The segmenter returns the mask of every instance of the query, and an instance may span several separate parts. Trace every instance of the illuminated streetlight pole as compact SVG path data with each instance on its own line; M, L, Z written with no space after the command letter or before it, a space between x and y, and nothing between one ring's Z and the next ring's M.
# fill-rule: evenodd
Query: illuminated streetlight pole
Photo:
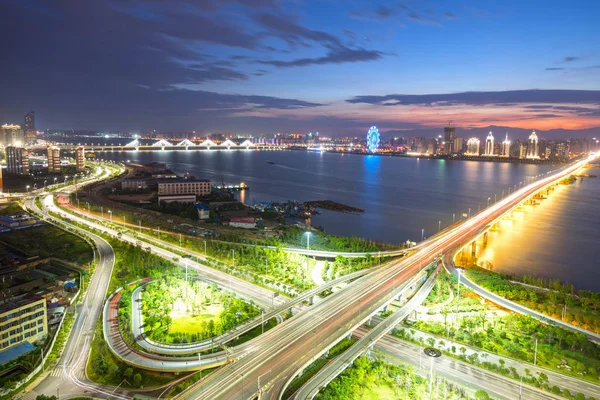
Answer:
M305 232L305 235L307 239L307 250L310 250L310 237L312 233L310 232Z
M112 215L112 211L110 210L108 210L108 212L110 216L110 222L112 223L113 222Z
M420 241L424 241L424 228L422 228L422 240Z

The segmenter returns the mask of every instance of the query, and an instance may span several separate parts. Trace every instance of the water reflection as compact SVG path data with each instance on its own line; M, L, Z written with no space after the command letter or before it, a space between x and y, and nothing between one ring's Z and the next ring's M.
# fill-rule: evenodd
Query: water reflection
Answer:
M507 273L526 274L559 279L573 283L577 288L600 290L599 272L597 266L598 216L596 206L600 200L600 181L596 179L586 179L567 186L558 185L554 191L537 205L526 205L513 213L509 219L501 221L498 230L488 232L488 244L478 243L477 257L480 263L490 263L495 271Z

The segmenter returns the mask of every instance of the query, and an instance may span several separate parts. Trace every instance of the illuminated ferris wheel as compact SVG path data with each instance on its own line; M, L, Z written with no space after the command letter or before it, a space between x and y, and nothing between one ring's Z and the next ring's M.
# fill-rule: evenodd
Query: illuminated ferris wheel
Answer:
M372 126L368 131L367 136L367 147L368 151L372 153L376 152L379 146L380 142L380 137L379 132L376 126Z

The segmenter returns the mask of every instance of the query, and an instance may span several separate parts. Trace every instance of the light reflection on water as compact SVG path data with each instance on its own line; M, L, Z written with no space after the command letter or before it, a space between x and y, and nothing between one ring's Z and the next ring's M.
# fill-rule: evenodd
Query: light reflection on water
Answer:
M524 205L521 211L514 212L510 219L501 221L499 229L489 232L487 245L483 246L483 242L478 242L477 258L480 263L490 262L495 271L521 275L526 274L560 279L574 284L576 288L600 290L600 264L598 260L598 248L600 236L599 217L597 206L600 202L600 180L591 178L578 181L568 186L560 185L537 205Z

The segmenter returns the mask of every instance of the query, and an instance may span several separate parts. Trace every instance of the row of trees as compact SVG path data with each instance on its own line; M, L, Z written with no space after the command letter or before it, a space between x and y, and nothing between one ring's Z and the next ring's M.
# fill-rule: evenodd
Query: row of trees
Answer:
M600 305L600 293L584 290L579 291L579 296L575 295L573 286L556 280L547 281L548 290L537 290L513 283L502 274L476 268L470 268L467 273L470 279L485 288L501 296L513 301L518 302L528 307L552 317L583 328L593 332L600 333L600 318L596 315L596 311ZM539 283L538 279L524 278L525 283L534 282Z
M431 398L436 400L457 399L473 399L466 390L459 385L445 379L437 378L433 387L433 392L430 397L429 380L417 374L412 366L394 365L381 360L370 361L368 357L358 357L352 367L347 369L339 376L329 383L327 387L315 397L319 400L336 400L340 399L355 400L361 400L367 398L386 398L402 400L424 399ZM477 391L474 398L478 400L484 400L489 399L489 395L483 391Z
M349 237L329 235L319 231L312 231L310 239L310 245L311 249L320 250L338 251L359 252L373 252L381 250L384 247L392 247L357 237ZM288 245L300 247L305 247L307 243L305 230L295 227L286 227L282 236L277 239L272 239L273 245Z
M537 340L537 364L552 369L578 376L583 376L595 382L599 381L600 361L598 346L587 340L585 335L550 325L545 325L530 317L511 314L499 317L490 318L489 314L482 312L472 315L460 317L458 325L448 326L438 321L416 321L414 328L445 337L464 344L482 349L488 352L533 363L534 354Z

